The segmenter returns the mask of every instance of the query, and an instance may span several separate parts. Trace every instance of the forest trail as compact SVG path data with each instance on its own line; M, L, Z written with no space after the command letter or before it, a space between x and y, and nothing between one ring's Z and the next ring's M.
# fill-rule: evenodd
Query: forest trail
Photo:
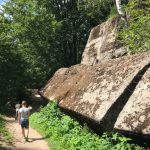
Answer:
M30 126L29 131L29 140L28 142L24 142L24 140L22 138L21 132L21 128L17 121L12 117L5 117L6 122L6 126L9 130L12 135L13 135L13 140L14 138L13 143L14 147L10 150L50 150L47 144L45 140L44 142L44 138L33 129Z

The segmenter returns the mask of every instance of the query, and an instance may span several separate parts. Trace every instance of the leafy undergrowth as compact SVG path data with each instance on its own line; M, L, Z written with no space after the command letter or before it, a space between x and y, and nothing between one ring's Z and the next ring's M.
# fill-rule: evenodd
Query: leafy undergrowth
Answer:
M54 150L143 150L143 148L138 146L138 145L133 144L129 144L130 139L122 136L116 133L112 133L110 134L104 133L101 137L91 132L86 125L84 127L82 126L76 121L62 112L60 110L57 106L57 104L53 102L54 103L49 103L46 107L42 108L41 107L41 111L32 115L30 121L32 127L39 131L42 135L46 137L50 147Z
M1 114L0 116L0 146L3 145L11 145L12 143L12 136L9 132L8 129L5 128L5 121L2 116Z

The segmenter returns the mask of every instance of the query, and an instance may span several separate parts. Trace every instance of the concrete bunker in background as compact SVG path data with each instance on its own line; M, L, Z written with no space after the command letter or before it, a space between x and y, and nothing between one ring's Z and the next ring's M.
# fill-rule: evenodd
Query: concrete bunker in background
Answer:
M105 22L95 27L91 30L90 35L83 53L82 58L81 64L92 65L99 64L113 58L117 58L122 56L126 54L127 52L127 48L122 45L117 39L117 34L120 24L121 20L120 17L116 17L108 19L106 22Z

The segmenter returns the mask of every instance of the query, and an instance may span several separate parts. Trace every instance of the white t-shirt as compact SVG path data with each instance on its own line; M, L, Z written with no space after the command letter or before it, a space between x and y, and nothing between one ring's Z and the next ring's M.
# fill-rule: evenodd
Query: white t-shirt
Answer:
M19 111L21 115L21 119L28 119L28 113L30 112L29 108L23 107L19 109Z

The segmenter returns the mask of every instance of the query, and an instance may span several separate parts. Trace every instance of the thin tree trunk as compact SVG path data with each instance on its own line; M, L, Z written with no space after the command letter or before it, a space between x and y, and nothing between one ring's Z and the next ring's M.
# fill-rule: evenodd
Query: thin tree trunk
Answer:
M124 19L125 22L128 27L128 25L127 16L125 11L123 9L121 4L121 0L116 0L116 6L118 13L121 17L123 19Z
M121 4L121 0L116 0L116 4L117 10L119 14L119 15L124 16L125 14L122 8Z

